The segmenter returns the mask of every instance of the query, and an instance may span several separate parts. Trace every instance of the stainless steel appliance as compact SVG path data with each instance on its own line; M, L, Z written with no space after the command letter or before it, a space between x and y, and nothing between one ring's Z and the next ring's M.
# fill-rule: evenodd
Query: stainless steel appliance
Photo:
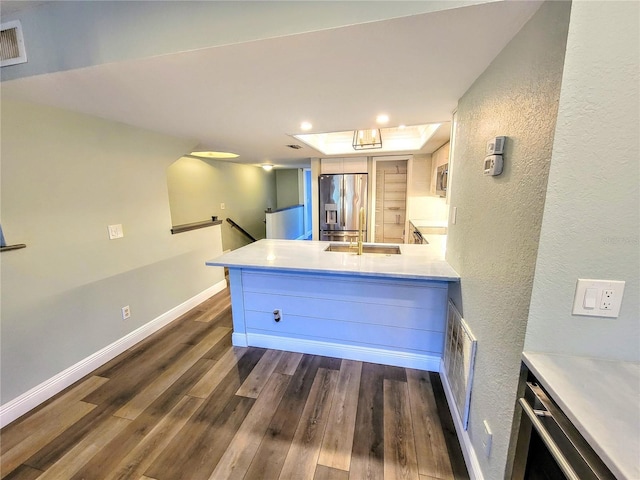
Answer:
M536 480L540 479L569 480L615 480L615 477L598 456L560 408L540 385L530 371L528 375L524 395L517 401L522 413L519 433L517 438L512 480Z
M437 168L436 185L436 194L443 197L446 196L448 177L448 164L444 164Z
M363 227L364 239L368 238L366 233L368 220L367 209L367 174L333 174L319 176L320 232L320 241L347 241L358 236L358 220L360 208L365 208L365 221Z

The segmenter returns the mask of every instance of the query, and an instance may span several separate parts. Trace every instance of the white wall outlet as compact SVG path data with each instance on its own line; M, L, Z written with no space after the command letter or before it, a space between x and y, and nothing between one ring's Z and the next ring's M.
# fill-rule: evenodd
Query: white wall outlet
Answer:
M127 305L123 307L122 307L121 311L122 315L122 319L125 320L129 318L130 318L131 313L130 311L130 307L131 306Z
M124 237L122 224L118 224L116 225L109 225L108 227L109 239L115 239Z
M451 224L454 225L456 224L457 218L457 208L455 205L453 208L452 206L451 219Z
M600 305L600 309L605 310L612 310L615 299L615 290L611 289L604 289L602 293L601 301Z
M223 210L225 210L226 206L225 207L225 203L221 203L220 205L220 209Z
M482 438L482 443L486 457L490 456L492 444L492 433L487 421L488 420L483 421L484 430Z
M617 318L621 307L622 299L625 285L625 281L584 279L578 279L576 288L572 313L574 315L590 316L612 318Z

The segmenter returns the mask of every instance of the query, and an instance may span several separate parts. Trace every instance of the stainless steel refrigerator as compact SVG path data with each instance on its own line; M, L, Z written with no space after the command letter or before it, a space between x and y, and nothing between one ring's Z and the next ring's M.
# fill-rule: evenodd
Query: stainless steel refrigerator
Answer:
M320 175L319 180L320 216L320 241L349 241L352 236L355 242L358 232L359 211L362 206L365 210L365 221L363 227L364 237L366 241L367 219L367 174L333 174L329 175Z

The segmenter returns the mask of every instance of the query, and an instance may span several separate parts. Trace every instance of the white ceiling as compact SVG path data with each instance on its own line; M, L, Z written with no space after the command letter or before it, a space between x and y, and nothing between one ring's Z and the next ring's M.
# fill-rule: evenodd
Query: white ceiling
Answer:
M302 166L319 153L289 136L300 132L300 123L305 119L313 124L312 132L340 131L373 127L377 114L386 113L390 118L389 126L442 122L449 120L458 100L535 11L539 2L515 2L492 3L308 33L95 66L2 82L2 96L42 103L93 115L176 136L192 138L201 150L232 151L240 155L234 162L254 164L270 163L279 166ZM428 154L446 142L449 130L445 127L421 151ZM293 150L285 146L294 143L303 144L303 149Z

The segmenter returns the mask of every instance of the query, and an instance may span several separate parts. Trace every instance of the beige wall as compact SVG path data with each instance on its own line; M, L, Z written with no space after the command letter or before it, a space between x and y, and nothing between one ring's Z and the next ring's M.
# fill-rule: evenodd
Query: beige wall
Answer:
M16 102L3 98L1 106L2 130L1 157L1 219L5 235L10 243L26 243L27 249L1 253L1 380L3 404L112 343L222 280L222 269L205 267L204 262L222 252L215 227L172 235L165 169L192 146L190 141L165 136L88 116L42 106ZM123 224L124 239L108 240L107 225ZM121 317L121 306L130 305L131 318L124 322Z
M190 157L182 157L167 168L167 181L171 210L172 223L176 225L207 220L216 215L223 221L222 230L223 246L224 250L235 249L248 244L250 240L223 220L230 218L257 239L265 238L266 234L264 221L266 208L276 208L276 184L274 172L266 172L261 168L253 166L237 164L226 161L197 159ZM225 210L221 209L221 203L225 203Z
M457 207L457 223L449 227L446 259L461 276L461 296L455 300L478 343L468 433L485 479L503 479L507 456L532 285L559 99L570 6L568 2L546 2L505 48L459 101L453 165L455 186L451 192L450 207ZM504 172L498 177L484 176L482 167L487 140L498 135L507 135ZM494 433L490 457L485 456L482 442L485 419Z

